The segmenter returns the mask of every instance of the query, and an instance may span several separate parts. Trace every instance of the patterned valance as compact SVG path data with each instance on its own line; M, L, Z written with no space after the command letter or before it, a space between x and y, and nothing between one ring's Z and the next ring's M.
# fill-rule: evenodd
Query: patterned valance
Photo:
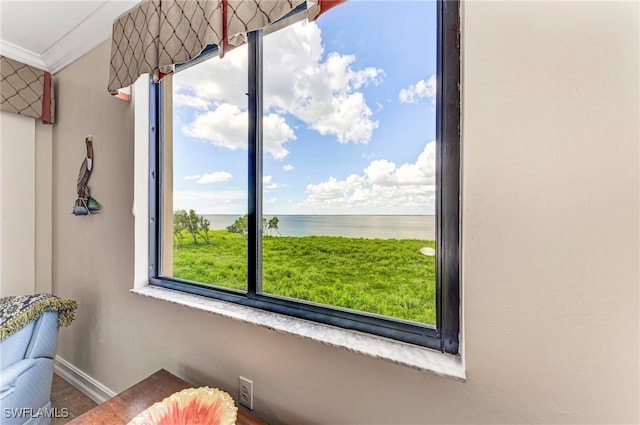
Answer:
M118 89L131 85L141 74L150 73L158 80L164 75L173 72L174 65L184 63L194 59L209 45L215 45L221 57L231 49L246 42L246 33L263 28L285 16L299 6L306 4L307 15L310 20L316 19L323 12L345 0L145 0L114 21L111 54L110 73L108 89L114 95Z
M11 112L39 119L46 123L53 123L55 104L54 93L50 73L0 55L0 110Z

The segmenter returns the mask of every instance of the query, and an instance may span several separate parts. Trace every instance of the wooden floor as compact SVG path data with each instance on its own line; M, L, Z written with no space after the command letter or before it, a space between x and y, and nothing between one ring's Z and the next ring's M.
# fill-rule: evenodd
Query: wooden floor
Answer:
M56 374L54 374L52 386L51 401L52 406L59 412L68 412L68 418L59 417L52 419L52 425L60 425L65 424L70 421L96 406L97 404L63 379Z

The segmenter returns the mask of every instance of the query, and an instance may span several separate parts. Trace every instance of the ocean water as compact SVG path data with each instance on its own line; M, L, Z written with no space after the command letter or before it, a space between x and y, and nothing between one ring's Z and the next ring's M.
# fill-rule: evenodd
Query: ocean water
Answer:
M277 215L279 220L278 229L281 236L308 236L312 235L327 236L335 236L388 239L392 238L401 239L416 239L435 240L435 216L429 215ZM240 215L204 215L211 223L211 230L224 229L235 221ZM265 215L266 220L270 219L273 215Z

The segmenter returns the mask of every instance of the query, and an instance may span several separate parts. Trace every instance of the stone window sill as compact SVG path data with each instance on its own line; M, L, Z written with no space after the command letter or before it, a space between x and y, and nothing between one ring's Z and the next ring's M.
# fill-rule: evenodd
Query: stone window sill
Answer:
M160 287L148 285L131 289L132 293L181 305L287 334L294 335L334 347L340 348L409 367L462 381L466 380L464 365L461 357L442 353L428 348L412 345L376 336L287 316L219 300L207 298Z

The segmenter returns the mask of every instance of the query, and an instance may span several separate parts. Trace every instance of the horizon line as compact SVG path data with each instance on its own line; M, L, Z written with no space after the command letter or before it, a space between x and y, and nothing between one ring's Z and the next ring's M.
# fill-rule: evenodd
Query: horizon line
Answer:
M272 216L276 215L281 216L432 216L436 217L436 214L401 214L379 213L357 214L345 213L313 214L293 213L279 214L267 213L263 213L262 216ZM248 214L246 213L196 213L199 215L209 215L232 216L242 216Z

